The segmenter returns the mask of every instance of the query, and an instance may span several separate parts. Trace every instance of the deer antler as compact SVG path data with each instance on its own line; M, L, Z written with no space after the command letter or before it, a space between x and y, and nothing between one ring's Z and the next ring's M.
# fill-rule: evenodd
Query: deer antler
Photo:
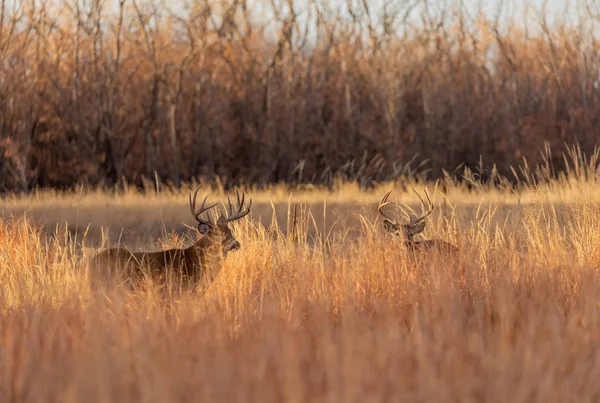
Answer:
M387 193L386 193L380 202L378 206L378 210L379 212L382 216L395 224L397 224L397 220L384 212L383 208L389 204L388 199L392 191L391 190Z
M200 189L201 185L196 188L192 199L192 193L189 194L189 199L190 209L192 214L196 220L200 223L206 224L212 227L214 225L211 221L200 218L201 214L217 205L217 203L205 207L206 202L208 197L208 195L205 197L200 208L196 211L196 203L197 195Z
M430 215L435 207L431 201L427 192L427 190L425 190L426 198L427 196L428 205L429 209L421 216L411 220L409 225L413 226L420 222ZM419 198L421 202L421 205L422 209L425 204L421 196L418 194L414 188L412 189Z
M252 199L250 198L248 205L245 210L243 210L245 199L245 195L243 192L241 198L238 190L236 190L237 202L238 209L234 214L233 210L233 206L228 195L228 202L229 212L228 217L224 220L228 223L242 218L247 215L250 211L252 204Z

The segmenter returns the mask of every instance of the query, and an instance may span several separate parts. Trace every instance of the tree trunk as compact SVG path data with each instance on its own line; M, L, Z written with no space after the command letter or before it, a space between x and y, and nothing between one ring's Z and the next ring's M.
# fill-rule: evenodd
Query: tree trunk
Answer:
M179 161L181 157L179 151L176 133L175 117L176 107L176 103L172 102L169 108L169 134L171 149L171 171L173 184L177 187L181 186L180 185L180 178Z

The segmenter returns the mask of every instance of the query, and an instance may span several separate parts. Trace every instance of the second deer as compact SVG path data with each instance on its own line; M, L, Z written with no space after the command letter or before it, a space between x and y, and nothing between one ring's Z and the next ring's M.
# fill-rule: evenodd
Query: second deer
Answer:
M394 235L398 240L402 239L405 246L412 251L438 250L453 254L458 253L458 248L454 245L440 239L433 239L418 241L413 238L423 233L426 225L425 219L433 212L434 206L429 197L426 190L425 192L428 203L428 208L420 217L411 218L409 223L401 224L394 218L389 215L384 211L384 207L391 203L388 201L391 191L389 191L382 199L378 207L378 211L385 219L383 222L385 230ZM423 207L425 203L420 195L413 189L419 198Z

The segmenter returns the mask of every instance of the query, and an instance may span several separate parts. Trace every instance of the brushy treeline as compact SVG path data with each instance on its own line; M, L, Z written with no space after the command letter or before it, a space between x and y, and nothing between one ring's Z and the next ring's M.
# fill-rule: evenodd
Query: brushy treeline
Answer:
M182 4L152 0L24 2L0 0L0 191L24 191L37 187L68 187L76 183L115 184L122 180L134 183L156 176L176 184L196 176L225 177L230 181L262 184L280 181L328 183L337 175L363 183L389 179L419 171L435 177L462 164L472 168L482 160L494 163L501 174L509 175L511 164L540 162L544 141L553 149L578 142L584 152L591 152L600 134L599 48L596 37L599 18L592 8L581 2L576 24L531 11L526 17L500 13L495 21L452 4L444 9L429 7L426 2L385 0L379 8L370 7L366 1L336 3L320 0L253 1L249 0L196 0Z

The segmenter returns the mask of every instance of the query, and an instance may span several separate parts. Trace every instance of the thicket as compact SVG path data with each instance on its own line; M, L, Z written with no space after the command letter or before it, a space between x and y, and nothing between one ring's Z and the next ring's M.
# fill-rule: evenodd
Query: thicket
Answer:
M479 15L459 5L433 6L431 2L382 0L378 6L366 1L274 0L195 0L185 3L134 0L0 1L0 191L26 191L35 187L69 187L79 183L115 185L121 181L136 183L155 176L175 184L196 176L223 177L230 181L264 184L278 181L328 183L337 175L366 184L416 172L435 177L456 168L477 166L481 161L495 165L500 174L511 175L510 167L526 159L531 166L543 161L544 144L559 150L566 144L579 144L584 153L591 153L600 136L600 97L599 84L600 48L597 42L600 14L593 4L583 0L573 5L577 19L558 18L543 10ZM562 160L552 161L560 171Z

